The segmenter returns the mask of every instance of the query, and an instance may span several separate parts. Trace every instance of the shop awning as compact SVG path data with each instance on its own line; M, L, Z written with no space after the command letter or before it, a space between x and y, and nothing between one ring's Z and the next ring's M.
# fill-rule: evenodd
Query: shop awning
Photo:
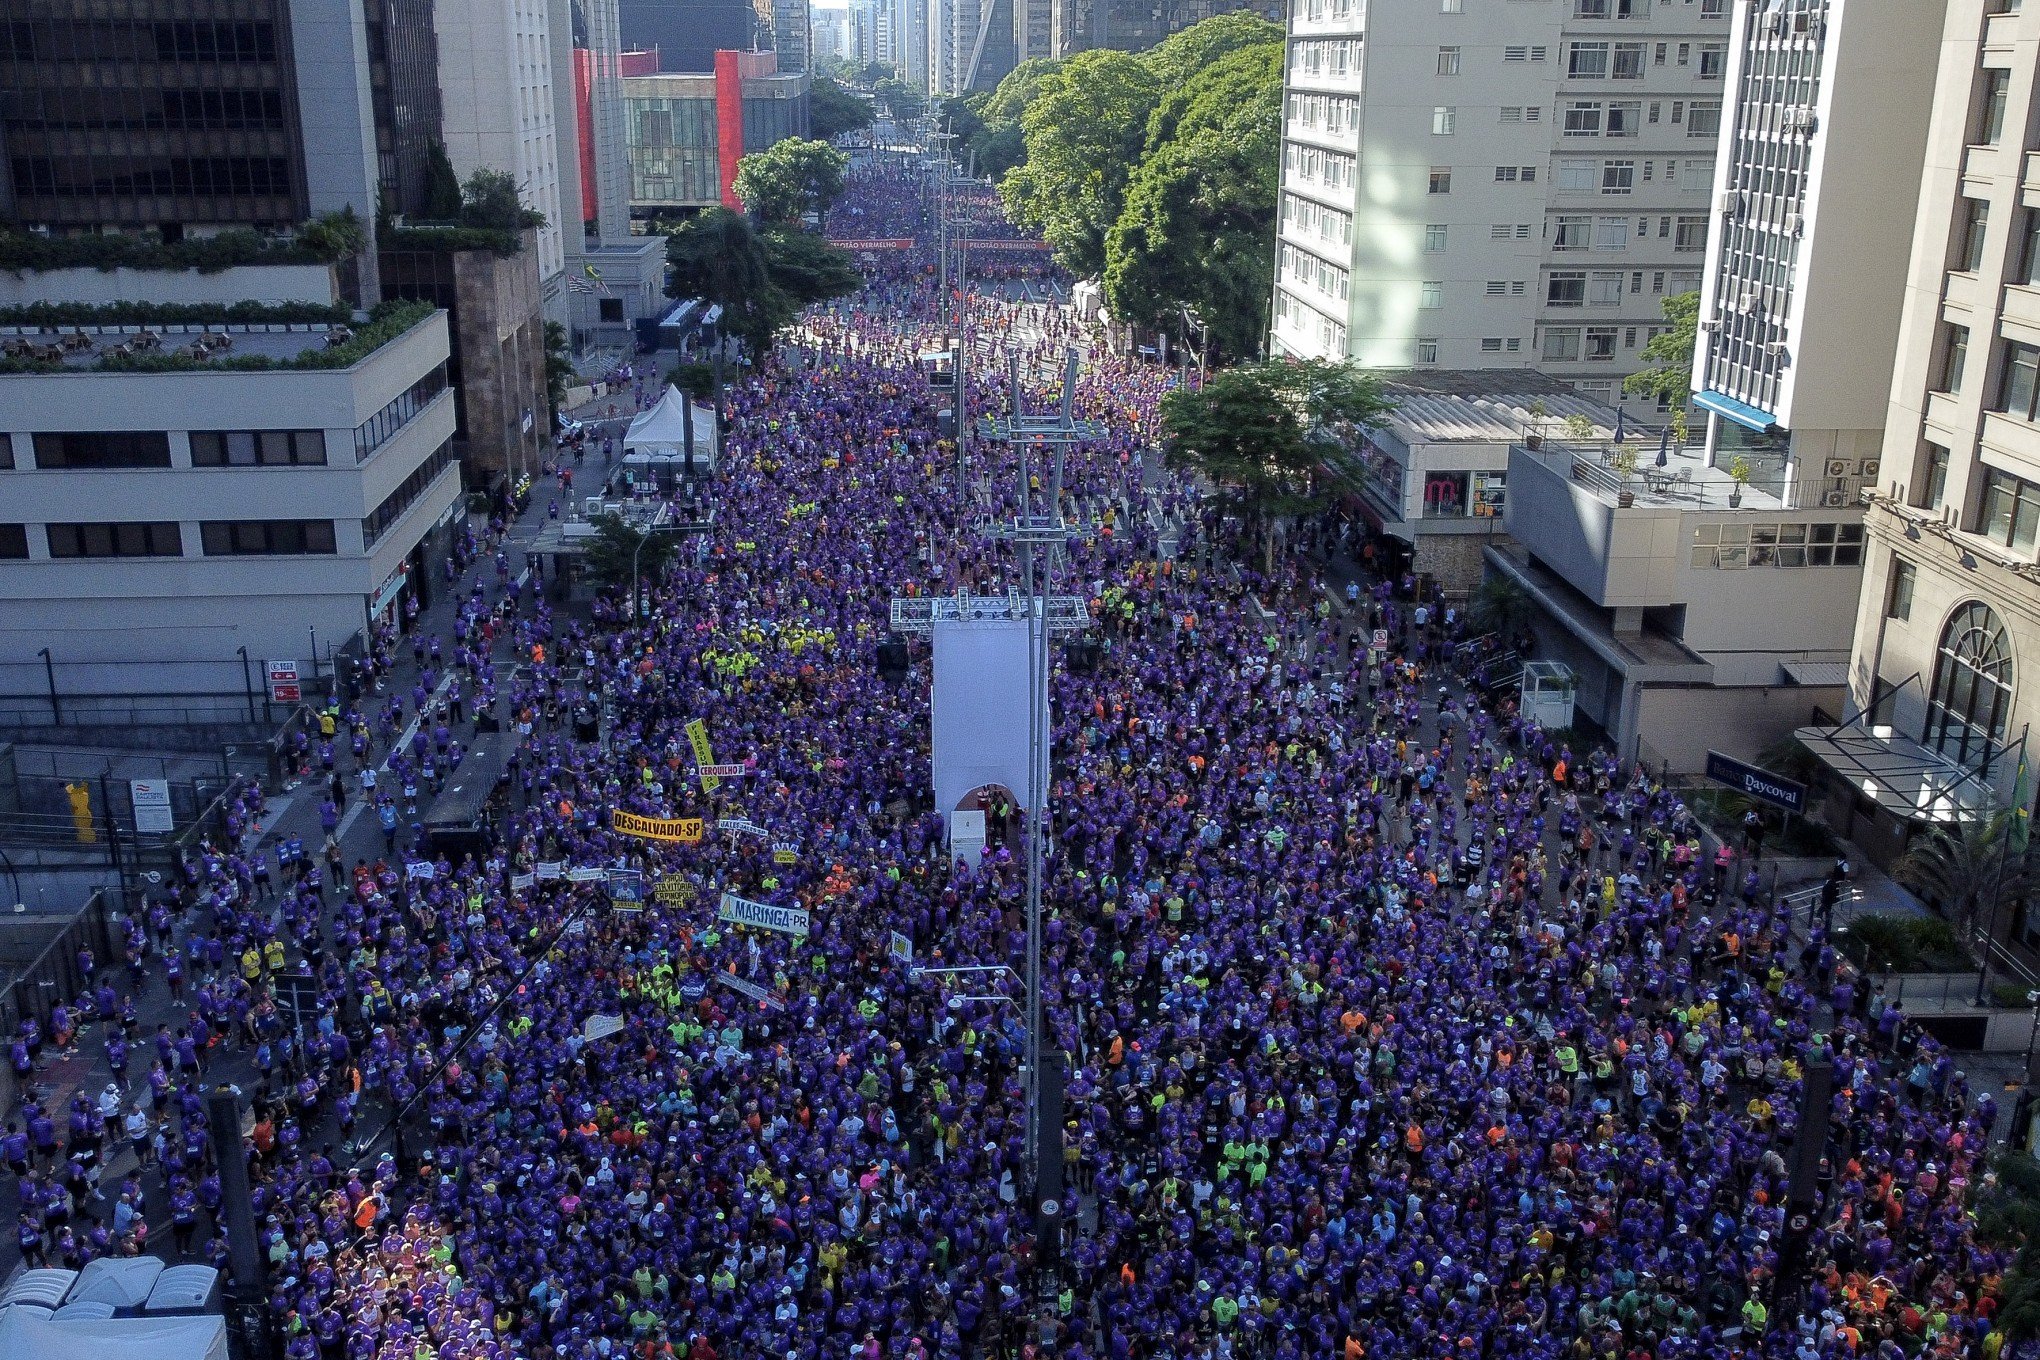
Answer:
M1709 391L1700 391L1693 394L1693 403L1702 409L1718 414L1735 423L1759 432L1767 431L1777 424L1776 417L1772 414L1725 394Z
M1886 726L1849 725L1838 727L1802 726L1794 737L1856 792L1875 801L1884 810L1905 820L1938 823L1965 821L1987 815L2000 806L2000 799L1987 777Z

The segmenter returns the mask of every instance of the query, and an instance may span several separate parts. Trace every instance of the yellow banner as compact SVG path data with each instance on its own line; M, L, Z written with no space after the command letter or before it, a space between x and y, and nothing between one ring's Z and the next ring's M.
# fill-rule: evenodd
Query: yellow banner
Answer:
M683 729L688 737L698 767L706 767L715 764L704 719L696 718L688 722ZM711 793L719 786L720 778L704 772L699 776L703 793Z
M700 842L703 835L703 820L699 818L653 818L612 809L612 829L618 833L651 840L692 844Z

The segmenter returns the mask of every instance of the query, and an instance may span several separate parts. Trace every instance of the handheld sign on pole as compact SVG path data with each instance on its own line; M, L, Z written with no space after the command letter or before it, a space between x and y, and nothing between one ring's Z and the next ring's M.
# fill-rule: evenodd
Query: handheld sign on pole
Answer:
M890 933L890 956L902 962L911 964L913 957L913 947L910 939L901 932L894 931Z
M733 893L725 892L721 897L718 919L732 924L749 926L803 937L809 933L809 913L803 909L778 907L745 899Z
M1808 788L1804 784L1711 750L1707 753L1706 776L1757 800L1793 813L1804 813Z

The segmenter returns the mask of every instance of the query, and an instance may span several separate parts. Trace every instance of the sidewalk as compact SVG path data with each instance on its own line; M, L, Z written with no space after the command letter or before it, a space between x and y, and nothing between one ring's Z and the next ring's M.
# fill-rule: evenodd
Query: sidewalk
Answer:
M309 780L290 780L270 791L262 818L243 836L242 849L259 850L273 861L278 843L298 838L308 858L317 859L324 839L318 810L325 793L317 771ZM74 1093L95 1099L112 1078L104 1043L105 1026L82 1025L72 1047L53 1056L45 1045L45 1060L33 1080L48 1093L48 1107L61 1130ZM174 1032L191 1018L197 978L187 977L184 1003L171 997L159 955L148 961L144 985L134 993L138 1036L129 1065L127 1107L147 1094L146 1078L153 1051L149 1038L162 1023ZM337 832L345 862L386 856L381 828L359 793L358 768L342 743L336 767L346 779L349 797ZM491 599L500 598L492 558L484 554L449 587L435 562L434 602L419 615L413 629L450 642L458 606L479 578ZM262 1080L248 1048L224 1039L212 1051L203 1075L205 1083L229 1082L250 1093ZM548 495L558 484L543 479L534 487L531 506L510 528L505 544L514 580L528 569L523 547L546 517ZM124 1137L109 1141L109 1156L101 1182L108 1196L82 1204L73 1231L89 1229L88 1216L109 1212L121 1178L135 1170L137 1162ZM151 1253L175 1262L166 1191L158 1172L143 1175ZM397 647L395 666L384 678L382 694L407 694L418 683L419 671L406 641ZM0 1230L0 1282L10 1277L22 1263L14 1232ZM11 1223L20 1211L15 1178L0 1171L0 1214ZM329 1117L319 1127L305 1131L307 1146L338 1142L336 1128ZM500 668L511 661L509 629L498 635L493 656ZM388 765L390 748L370 755L379 771ZM173 934L173 947L181 947L187 935L181 920ZM471 741L473 715L458 735ZM291 949L291 966L303 965L302 952ZM407 726L395 745L400 748L412 730ZM417 713L406 711L413 726Z

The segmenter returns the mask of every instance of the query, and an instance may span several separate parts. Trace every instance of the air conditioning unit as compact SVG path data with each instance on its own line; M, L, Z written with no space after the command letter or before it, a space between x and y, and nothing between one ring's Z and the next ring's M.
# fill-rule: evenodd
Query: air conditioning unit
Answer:
M1765 343L1765 350L1767 355L1789 365L1790 359L1789 348L1785 341L1773 341Z
M1803 233L1804 225L1804 220L1802 215L1798 213L1787 213L1783 222L1783 230L1789 235L1797 237Z
M1847 460L1829 459L1826 466L1827 475L1831 477L1838 477L1847 476L1850 471L1850 465Z
M1877 458L1862 460L1859 469L1859 474L1866 479L1874 479L1878 474L1880 467L1880 462Z
M1719 211L1726 216L1739 216L1743 209L1744 203L1743 196L1737 191L1730 190L1722 192L1718 200Z
M1848 502L1848 493L1843 490L1830 490L1823 494L1823 507L1838 508L1846 506Z

